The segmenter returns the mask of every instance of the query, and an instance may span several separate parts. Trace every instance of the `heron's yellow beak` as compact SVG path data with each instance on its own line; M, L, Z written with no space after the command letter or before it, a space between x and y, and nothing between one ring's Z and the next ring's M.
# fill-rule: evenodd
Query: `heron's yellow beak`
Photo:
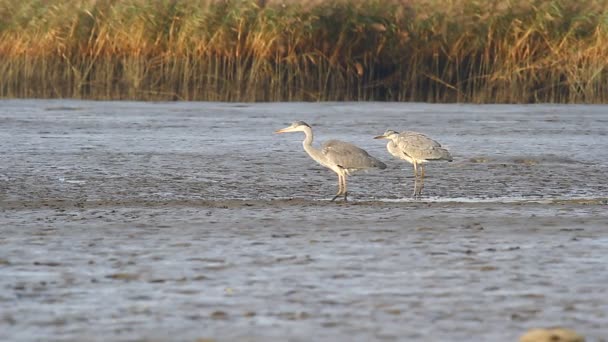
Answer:
M277 134L286 133L289 127L285 127L287 128L283 128L275 131L274 133Z
M382 135L378 136L377 136L372 139L386 139L386 136Z

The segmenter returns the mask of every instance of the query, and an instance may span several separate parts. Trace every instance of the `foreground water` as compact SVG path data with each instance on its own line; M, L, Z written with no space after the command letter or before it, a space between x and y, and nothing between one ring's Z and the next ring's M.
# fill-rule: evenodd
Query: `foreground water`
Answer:
M222 340L469 340L513 340L529 327L564 325L580 331L591 340L603 341L608 334L607 204L608 138L608 106L493 106L366 103L275 104L166 103L17 100L0 102L0 233L0 340L193 340L201 337ZM350 204L328 203L338 187L335 175L312 162L301 148L302 133L275 135L271 132L297 119L311 123L318 141L335 138L354 142L388 164L388 169L349 177ZM413 187L412 166L390 158L383 142L371 139L387 129L421 131L437 139L452 152L455 162L428 165L424 199L416 202L409 197Z

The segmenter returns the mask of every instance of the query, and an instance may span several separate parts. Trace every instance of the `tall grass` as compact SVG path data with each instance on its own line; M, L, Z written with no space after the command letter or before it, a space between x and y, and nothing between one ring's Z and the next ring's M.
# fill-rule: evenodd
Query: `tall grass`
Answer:
M337 0L333 1L169 0L0 0L0 97L64 97L105 99L251 101L382 100L444 102L505 103L553 102L562 103L608 103L608 0Z

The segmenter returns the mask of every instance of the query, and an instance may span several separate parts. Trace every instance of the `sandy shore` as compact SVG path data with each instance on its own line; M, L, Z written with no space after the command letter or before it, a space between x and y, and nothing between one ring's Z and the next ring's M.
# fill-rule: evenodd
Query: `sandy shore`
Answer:
M399 340L461 340L473 337L483 340L514 340L522 331L535 326L567 325L599 341L606 335L606 279L605 245L608 241L606 205L602 203L521 203L517 204L407 203L372 203L340 204L301 200L274 201L69 203L61 202L11 203L3 207L0 265L2 269L2 339L15 341L38 340L147 340L154 341L211 338L217 340L278 340L288 337L299 342L312 339Z

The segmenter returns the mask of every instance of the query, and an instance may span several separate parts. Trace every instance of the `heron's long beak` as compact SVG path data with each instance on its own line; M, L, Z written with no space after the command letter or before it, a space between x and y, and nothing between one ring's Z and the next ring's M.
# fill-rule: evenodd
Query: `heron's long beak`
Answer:
M377 136L372 139L386 139L386 136L382 135L378 136Z
M275 131L274 133L277 134L286 133L289 127L285 127L287 128L283 128Z

